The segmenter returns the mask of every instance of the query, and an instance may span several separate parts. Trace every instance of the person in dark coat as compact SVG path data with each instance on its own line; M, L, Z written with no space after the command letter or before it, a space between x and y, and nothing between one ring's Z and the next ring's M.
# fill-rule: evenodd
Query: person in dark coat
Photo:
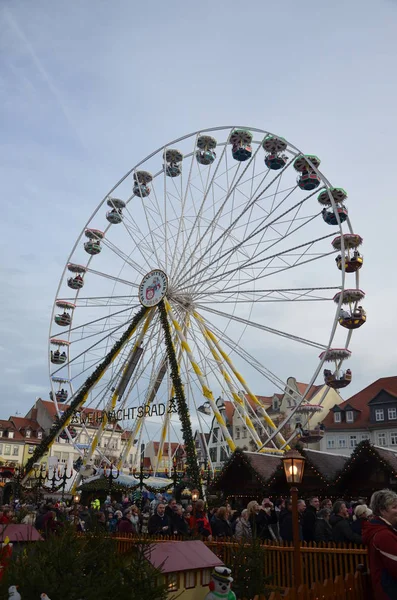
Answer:
M330 523L332 527L332 533L333 541L338 543L347 542L362 544L362 540L361 536L353 532L349 520L349 514L345 501L339 500L333 504L333 512L330 518Z
M329 522L331 511L325 508L318 511L316 518L314 530L314 541L327 543L332 541L332 528Z
M315 530L316 516L319 509L320 503L318 497L311 497L308 501L308 505L303 515L302 520L302 527L303 537L306 542L310 542L314 541L315 534Z
M171 522L175 512L176 512L177 508L177 503L175 499L176 498L171 498L168 503L165 509L165 513L168 518L170 521Z
M189 532L188 524L184 517L183 512L183 508L181 505L177 505L176 509L173 513L171 521L171 532L175 535L182 535L187 536Z
M131 513L130 509L125 509L124 514L121 520L118 522L117 527L117 531L120 533L127 533L129 534L136 533L136 531L131 521Z
M214 538L221 539L230 538L234 535L230 524L227 518L227 508L223 506L217 510L216 516L211 525L212 531Z
M257 535L260 539L265 540L275 540L277 537L275 532L273 531L272 526L276 526L278 521L277 517L277 513L275 512L273 503L266 497L262 502L262 504L256 516L256 527Z
M282 518L280 521L280 535L283 541L293 542L293 530L292 507L292 501L288 500L286 504L286 508L287 512L284 513ZM299 530L299 537L302 542L303 540L303 536L301 520L302 519L302 515L306 508L305 500L300 499L298 502Z
M148 533L152 535L152 534L169 535L171 534L170 521L167 515L165 515L165 505L161 503L157 505L156 513L149 518L148 525Z

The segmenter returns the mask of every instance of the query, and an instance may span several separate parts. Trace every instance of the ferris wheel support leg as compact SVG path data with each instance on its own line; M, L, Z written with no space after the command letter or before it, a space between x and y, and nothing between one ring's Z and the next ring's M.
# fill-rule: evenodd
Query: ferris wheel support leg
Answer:
M170 395L167 401L165 417L162 428L158 453L156 459L156 465L154 474L155 476L157 472L163 455L163 450L170 422L171 406L171 400L174 396L175 392L174 386L172 386ZM182 347L180 347L178 351L178 367L180 367L180 363L182 356ZM186 332L188 325L188 313L185 318L184 332L186 336ZM176 333L173 342L175 345L177 338ZM168 449L171 449L170 443ZM171 467L169 469L171 472Z
M217 406L212 392L208 387L204 376L194 357L178 322L174 314L170 305L166 299L164 299L164 303L165 309L171 320L178 336L182 347L188 357L194 371L201 385L203 394L210 404L215 417L222 431L224 438L232 452L236 449L235 445L226 426L226 424Z
M198 325L202 333L210 351L213 356L221 374L223 377L229 389L232 398L237 405L235 407L240 417L246 425L250 433L253 440L258 448L263 445L251 419L247 412L243 401L238 394L234 386L230 376L224 367L220 356L214 346L205 326L201 320L197 320Z
M52 427L48 435L37 448L25 466L25 474L22 483L25 483L33 469L34 465L52 445L64 428L68 426L74 414L86 401L91 390L103 376L110 364L112 364L119 354L125 345L130 339L146 314L148 309L143 306L134 317L130 325L121 337L91 375L87 379L68 408L63 414L57 425Z
M178 408L187 458L187 472L191 477L193 482L200 491L201 487L201 479L189 413L184 391L183 385L179 376L179 369L174 350L172 346L172 341L168 319L170 319L173 325L182 347L186 354L201 385L203 394L210 404L227 443L232 451L235 451L235 446L227 428L224 420L217 406L212 392L207 385L205 378L193 356L185 337L168 301L165 297L159 305L160 315L166 338L167 348L169 355L171 366L171 373L176 393Z
M277 428L275 424L269 416L255 395L250 389L248 385L244 379L234 366L230 358L222 349L216 337L205 325L204 319L195 311L193 316L204 325L209 338L214 344L216 348L226 362L227 363L238 380L244 388L250 399L256 404L257 404L261 411L264 419L269 426L276 432ZM280 432L276 434L276 439L279 444L287 449L290 449Z
M97 431L92 442L88 452L83 459L83 466L86 466L91 459L96 449L106 427L109 421L108 416L109 412L113 411L116 405L117 399L119 395L117 387L116 390L112 395L107 405L101 422L98 427ZM143 327L134 345L133 351L134 350L139 347L148 329L154 314L154 310L152 308L147 314ZM71 492L73 495L81 481L82 475L78 473L72 488ZM127 359L127 363L123 370L123 376L129 367L129 362ZM134 332L132 332L130 337L131 337Z

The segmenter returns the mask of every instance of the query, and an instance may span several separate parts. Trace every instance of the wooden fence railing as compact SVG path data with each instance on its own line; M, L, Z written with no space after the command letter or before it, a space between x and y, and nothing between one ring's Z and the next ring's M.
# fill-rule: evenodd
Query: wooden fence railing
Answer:
M310 587L314 582L333 581L339 576L343 577L348 573L355 573L359 564L364 566L365 571L368 567L367 548L351 544L328 544L302 543L301 548L302 583ZM264 541L263 545L264 551L265 575L272 576L270 587L286 589L292 586L294 577L293 558L293 545L285 542ZM149 543L157 543L167 541L178 541L186 538L168 537L141 536L116 533L115 537L118 545L118 551L122 553L127 551L139 540L144 540ZM227 566L233 565L233 557L238 546L235 542L203 541Z
M277 591L270 594L269 600L315 600L319 599L324 600L368 600L369 597L365 588L365 580L359 572L347 574L344 578L338 575L333 582L330 578L322 583L313 583L311 587L304 585L300 586L299 590L288 588L281 593ZM255 597L254 600L260 600L259 597Z

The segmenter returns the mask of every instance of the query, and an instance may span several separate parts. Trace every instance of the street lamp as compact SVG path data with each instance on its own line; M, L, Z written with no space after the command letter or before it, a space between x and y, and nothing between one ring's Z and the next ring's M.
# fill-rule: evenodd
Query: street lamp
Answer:
M144 485L144 481L150 478L152 474L152 469L150 466L149 473L145 472L143 460L141 460L140 465L140 469L138 473L136 468L133 469L133 471L132 475L135 479L139 481L139 486L141 501L141 509L143 509L143 492L142 492Z
M306 459L299 453L295 450L288 450L282 459L285 474L287 482L293 485L290 490L292 503L292 517L293 533L294 555L294 584L297 591L301 583L301 567L300 544L299 528L298 501L298 489L294 486L302 482L305 461Z
M115 468L113 464L110 464L109 470L108 471L106 467L103 468L103 474L106 479L108 479L108 493L110 497L112 493L113 483L113 482L119 478L120 473L119 469ZM115 470L116 474L113 474Z
M76 526L78 518L77 519L78 513L78 507L80 500L80 495L81 494L77 493L73 496L74 510L74 525Z

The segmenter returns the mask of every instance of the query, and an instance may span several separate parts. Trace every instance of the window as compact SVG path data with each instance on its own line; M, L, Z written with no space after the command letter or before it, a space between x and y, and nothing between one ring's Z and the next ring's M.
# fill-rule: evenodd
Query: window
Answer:
M347 411L346 412L346 422L348 422L350 423L354 421L354 415L353 411L349 410Z
M384 420L384 410L382 409L376 409L375 412L375 420L379 422Z
M217 462L217 448L215 447L213 447L209 449L209 451L211 462Z
M245 427L243 427L242 434L242 438L245 439L247 438L247 428Z
M185 578L185 583L184 587L187 589L194 588L196 587L196 571L186 571L184 576Z
M221 447L220 452L220 460L221 462L225 462L228 458L228 455L224 447Z
M211 570L209 569L205 569L201 571L201 585L204 586L208 586L211 580Z
M357 435L350 435L349 438L349 447L351 448L355 448L357 445Z
M0 437L4 436L3 435L3 431L1 429L0 431Z
M334 422L336 423L340 423L341 421L341 413L342 412L338 411L334 413Z
M388 419L391 420L396 420L397 418L397 408L389 408L388 411Z
M279 407L279 403L277 398L276 398L274 399L273 400L273 405L272 407L274 411L278 411Z
M215 442L219 441L218 440L219 428L214 428L213 433L212 441Z
M397 445L397 432L392 432L391 431L390 436L391 445Z
M341 448L346 448L346 438L344 437L339 437L338 440L338 447Z
M26 438L30 438L31 436L31 430L26 430Z
M4 454L6 455L10 455L11 453L11 445L7 444L6 443L5 448Z
M361 441L368 440L370 440L370 435L368 434L361 434L360 439L361 437Z
M167 590L169 592L177 591L179 588L179 573L171 573L166 576L166 580Z
M236 427L235 434L235 439L238 440L240 439L240 427Z
M377 444L380 446L386 446L386 434L384 433L378 433L377 436Z
M17 446L13 446L13 456L18 456L19 452L19 447Z
M34 447L33 446L29 446L28 449L28 454L33 454L34 450Z
M38 439L42 439L43 433L42 431L38 431L37 433L37 437Z
M335 448L335 439L333 438L328 438L327 441L327 448L332 449L330 448Z
M0 454L4 453L3 452L3 444L0 444Z
M13 439L14 437L14 431L8 431L8 438Z

